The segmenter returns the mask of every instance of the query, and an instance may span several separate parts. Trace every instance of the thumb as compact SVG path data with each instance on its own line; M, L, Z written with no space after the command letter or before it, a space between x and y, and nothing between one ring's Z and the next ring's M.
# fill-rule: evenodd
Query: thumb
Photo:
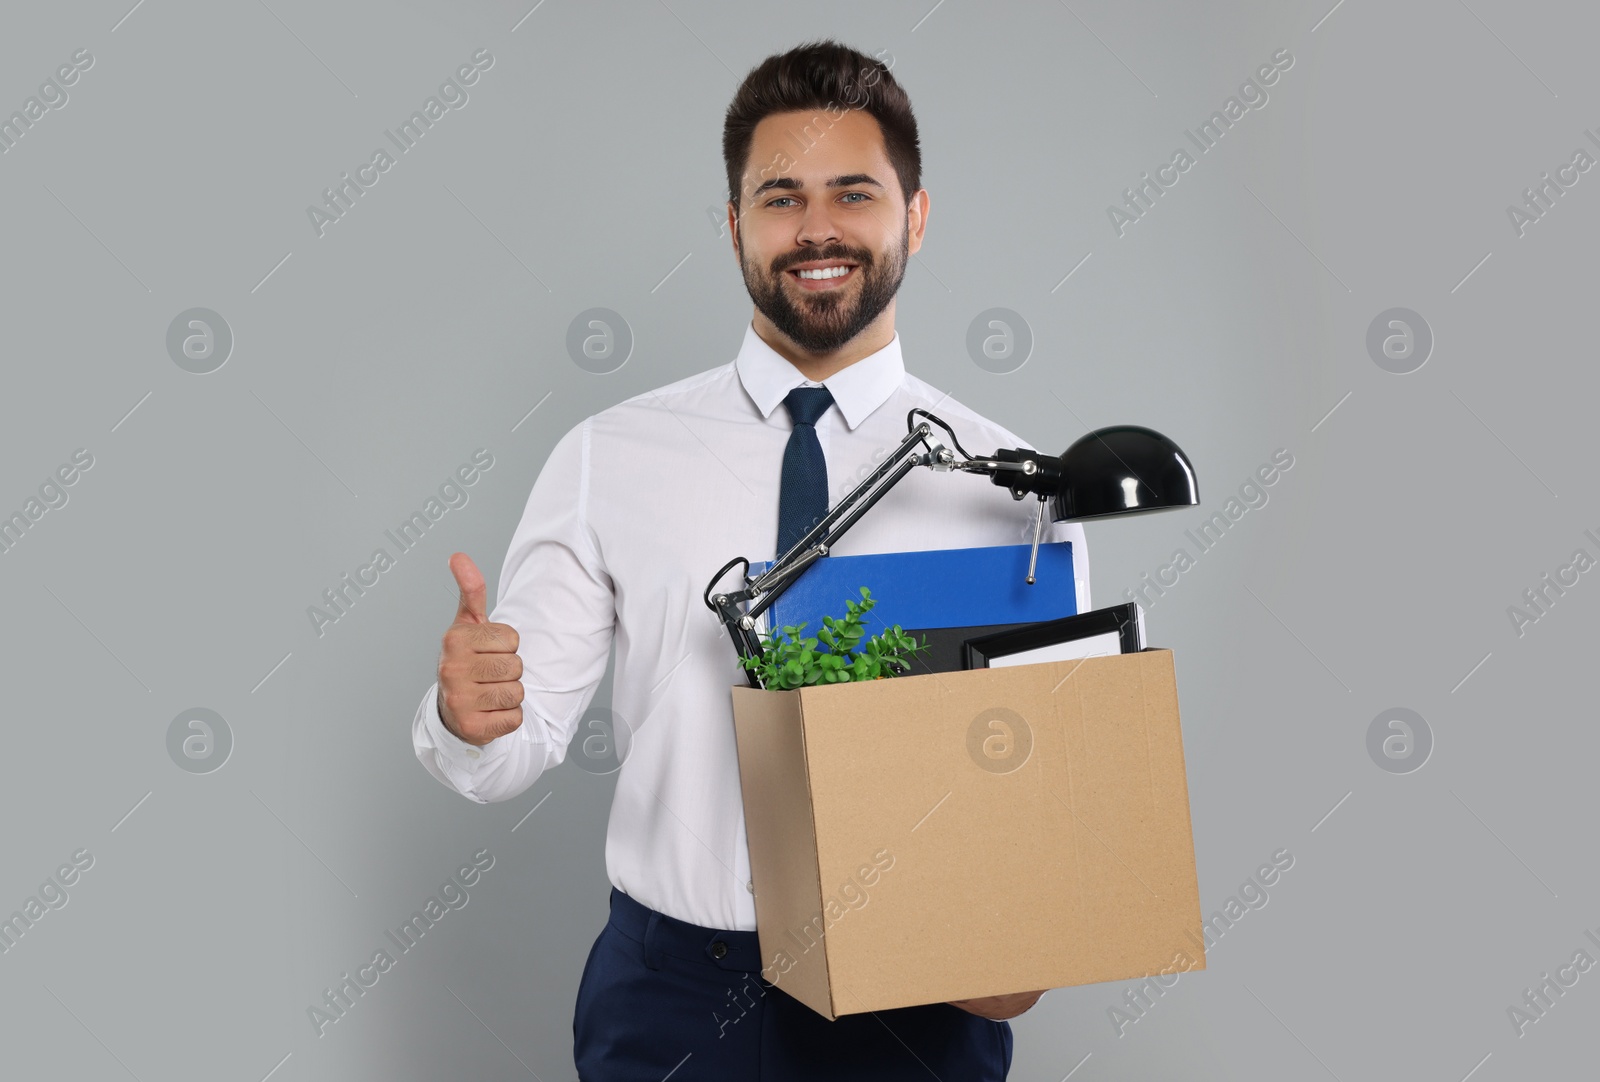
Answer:
M460 592L458 611L455 619L455 623L487 623L486 606L486 584L483 576L470 557L466 553L456 552L449 558L449 566Z

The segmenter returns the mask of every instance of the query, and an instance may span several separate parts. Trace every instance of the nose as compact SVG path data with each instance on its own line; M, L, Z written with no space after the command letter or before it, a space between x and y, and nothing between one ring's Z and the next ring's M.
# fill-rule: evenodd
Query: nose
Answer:
M813 201L807 205L802 217L796 239L799 244L821 245L839 242L841 238L839 229L833 217L833 209L831 203L824 201Z

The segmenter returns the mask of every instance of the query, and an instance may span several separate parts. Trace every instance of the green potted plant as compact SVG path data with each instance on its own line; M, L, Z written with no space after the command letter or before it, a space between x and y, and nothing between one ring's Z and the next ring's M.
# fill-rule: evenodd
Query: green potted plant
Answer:
M810 685L877 679L903 674L911 668L910 655L928 648L926 636L920 645L897 624L863 642L862 616L876 605L867 586L861 586L861 601L848 600L845 618L822 617L823 627L815 637L801 638L805 623L773 630L762 639L762 655L741 658L741 666L757 672L764 688L771 690L788 690Z

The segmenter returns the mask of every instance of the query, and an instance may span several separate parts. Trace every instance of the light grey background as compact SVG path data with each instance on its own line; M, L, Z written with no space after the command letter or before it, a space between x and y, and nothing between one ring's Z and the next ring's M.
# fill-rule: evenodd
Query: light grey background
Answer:
M511 803L479 807L436 784L414 760L408 728L456 604L446 556L465 549L494 581L530 486L560 433L620 399L732 360L751 310L726 239L707 212L726 198L719 125L737 80L764 56L822 34L891 58L921 122L931 223L899 296L907 368L1002 424L1064 446L1091 426L1134 421L1173 435L1198 465L1204 508L1089 527L1095 603L1118 602L1282 447L1295 464L1147 613L1152 641L1176 651L1202 903L1209 915L1280 847L1296 862L1209 956L1118 1036L1119 983L1053 991L1016 1022L1016 1080L1573 1078L1591 1071L1600 971L1583 978L1520 1036L1507 1010L1582 947L1600 915L1593 847L1593 632L1600 573L1586 574L1520 636L1506 610L1600 532L1593 450L1593 259L1600 173L1588 173L1520 237L1506 211L1600 127L1594 8L1574 2L1123 3L635 4L200 2L6 5L0 35L0 117L83 48L95 59L55 109L0 158L0 330L5 367L0 509L8 516L81 447L95 463L0 561L7 733L0 915L12 911L79 848L95 863L0 961L5 1073L35 1077L177 1079L573 1078L570 1017L582 963L605 918L604 830L613 779L564 765ZM305 1011L482 847L496 857L463 910L452 913L319 1038ZM319 239L305 212L479 48L495 57L469 95ZM305 613L481 447L496 464L411 552L319 637ZM1269 95L1120 238L1106 212L1281 48L1296 58ZM564 349L571 318L593 306L616 310L636 338L630 360L608 376L580 370ZM1422 314L1436 341L1422 369L1391 375L1367 354L1368 324L1396 306ZM1021 314L1036 344L1017 372L987 372L966 353L968 322L993 306ZM168 324L195 306L225 317L235 344L220 370L194 376L167 355ZM193 706L219 712L235 742L220 771L186 773L167 754L168 725ZM1420 771L1386 772L1367 753L1369 723L1394 706L1421 714L1435 743Z

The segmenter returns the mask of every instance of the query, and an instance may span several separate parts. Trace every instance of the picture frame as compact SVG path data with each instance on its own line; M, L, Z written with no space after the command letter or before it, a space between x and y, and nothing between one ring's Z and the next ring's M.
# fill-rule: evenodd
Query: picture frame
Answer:
M1146 649L1142 610L1132 602L1052 620L1033 623L1018 628L969 638L964 643L965 668L983 668L1139 652Z

